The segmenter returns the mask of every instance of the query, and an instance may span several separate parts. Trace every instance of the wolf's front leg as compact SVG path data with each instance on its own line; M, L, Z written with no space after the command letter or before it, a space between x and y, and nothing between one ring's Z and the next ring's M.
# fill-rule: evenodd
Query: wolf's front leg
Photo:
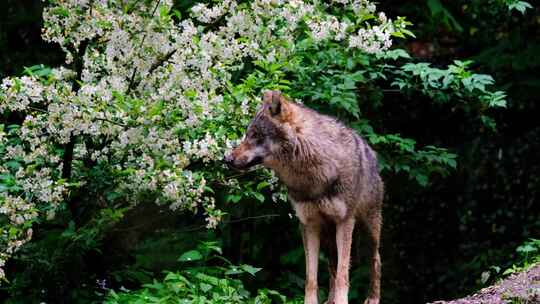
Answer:
M337 271L335 281L335 304L348 304L349 277L350 256L352 239L355 222L354 216L336 224L336 241L338 257Z
M308 223L308 224L303 225L302 234L303 236L306 266L305 299L304 304L318 304L318 285L317 281L318 263L320 243L320 225Z

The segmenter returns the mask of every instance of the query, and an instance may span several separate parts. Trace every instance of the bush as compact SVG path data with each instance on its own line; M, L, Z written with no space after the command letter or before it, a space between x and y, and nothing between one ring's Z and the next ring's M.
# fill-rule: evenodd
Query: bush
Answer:
M134 291L126 291L119 292L111 291L104 303L111 304L134 303L183 303L187 304L194 303L236 303L240 304L245 303L293 303L284 296L275 291L266 289L259 290L254 297L247 291L239 277L245 274L253 276L261 269L246 265L234 265L221 256L221 248L211 242L201 243L197 249L186 252L180 256L179 261L184 262L187 267L177 272L166 272L163 280L143 285L142 289ZM209 266L210 263L217 263L225 265L217 266Z

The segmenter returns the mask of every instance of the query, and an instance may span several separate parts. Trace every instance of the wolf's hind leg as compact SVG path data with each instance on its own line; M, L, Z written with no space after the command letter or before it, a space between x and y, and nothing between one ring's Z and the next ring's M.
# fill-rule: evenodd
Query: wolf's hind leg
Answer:
M368 293L368 297L363 304L379 304L380 298L380 290L381 268L381 261L379 252L380 238L382 219L380 210L377 210L367 217L366 222L367 238L369 242L370 258L369 262L370 264L370 284Z
M355 217L350 217L336 224L336 240L338 261L335 282L335 297L334 304L348 304L349 277L350 257L353 231L355 223Z

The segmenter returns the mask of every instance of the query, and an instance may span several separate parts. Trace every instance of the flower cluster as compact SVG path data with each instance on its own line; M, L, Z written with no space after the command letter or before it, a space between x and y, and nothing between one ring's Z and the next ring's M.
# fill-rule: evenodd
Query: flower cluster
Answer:
M0 104L0 110L4 111L8 110L13 111L24 111L32 102L36 103L42 101L43 97L42 96L44 90L42 85L38 83L34 77L23 76L19 78L7 78L3 80L0 86L0 90L3 92L2 97L12 102L8 103L4 103Z
M86 187L95 182L86 172L94 167L109 168L111 191L121 194L131 207L151 197L159 204L169 204L171 210L204 210L208 227L215 227L223 214L208 191L213 183L235 183L218 172L223 168L215 165L238 139L233 135L244 126L256 107L258 90L239 96L229 93L238 80L234 75L243 69L247 60L262 62L283 61L296 50L294 46L307 30L318 43L330 39L350 43L344 47L358 48L370 53L389 48L392 23L383 14L377 19L378 25L372 26L359 22L341 20L329 13L326 5L309 1L257 0L240 4L233 0L226 0L211 7L205 4L197 4L191 8L191 16L180 21L173 18L172 0L153 1L66 0L54 2L44 10L43 40L60 45L66 53L66 67L54 68L48 75L5 78L0 85L0 113L19 113L25 119L18 127L6 133L1 130L0 169L0 186L9 185L0 195L0 213L8 218L9 223L0 227L0 279L4 276L2 268L8 258L32 236L32 224L37 218L50 219L67 200L72 187ZM365 14L374 14L375 6L366 0L337 0L331 4L353 13L361 20ZM73 147L73 174L65 176L64 151L71 143Z
M200 21L206 23L211 23L220 17L222 17L228 9L234 9L234 5L237 4L230 0L225 0L218 5L216 5L212 8L208 8L206 4L200 3L193 6L191 10L195 18Z
M376 53L387 49L391 47L392 43L391 36L394 30L391 26L383 27L378 26L374 26L370 29L359 29L356 35L351 35L349 39L349 47L354 48L358 48L362 50L367 53Z
M367 0L334 0L331 2L342 4L342 5L350 7L357 15L365 15L374 13L376 10L376 5L373 3Z
M351 25L346 22L341 22L334 16L330 16L328 20L319 21L313 20L308 21L307 24L311 32L312 36L315 41L321 41L330 38L332 35L335 40L340 41L344 39L346 35L348 27Z
M387 18L383 11L375 18L376 5L366 0L334 0L333 2L337 4L343 5L345 10L353 12L354 15L373 21L370 23L366 23L364 27L357 28L354 23L345 18L341 21L335 16L323 13L305 21L310 31L311 36L316 42L320 42L329 39L337 41L348 41L348 47L360 49L365 52L372 54L387 50L392 45L391 36L394 31L394 26L392 20ZM377 24L372 25L373 22Z

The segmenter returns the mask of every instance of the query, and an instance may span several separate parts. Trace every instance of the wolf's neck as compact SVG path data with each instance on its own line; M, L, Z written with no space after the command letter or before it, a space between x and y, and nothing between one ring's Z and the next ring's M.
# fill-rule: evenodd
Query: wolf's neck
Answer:
M315 144L309 138L297 138L293 141L294 145L289 146L279 158L275 165L272 168L288 188L301 189L316 189L324 186L335 179L335 168L332 163L324 160L328 157L324 157L322 149Z
M291 145L286 148L280 160L283 166L290 167L295 167L301 170L311 167L315 166L319 166L322 162L320 147L317 147L316 140L309 137L303 136L295 136L295 138L291 140Z

